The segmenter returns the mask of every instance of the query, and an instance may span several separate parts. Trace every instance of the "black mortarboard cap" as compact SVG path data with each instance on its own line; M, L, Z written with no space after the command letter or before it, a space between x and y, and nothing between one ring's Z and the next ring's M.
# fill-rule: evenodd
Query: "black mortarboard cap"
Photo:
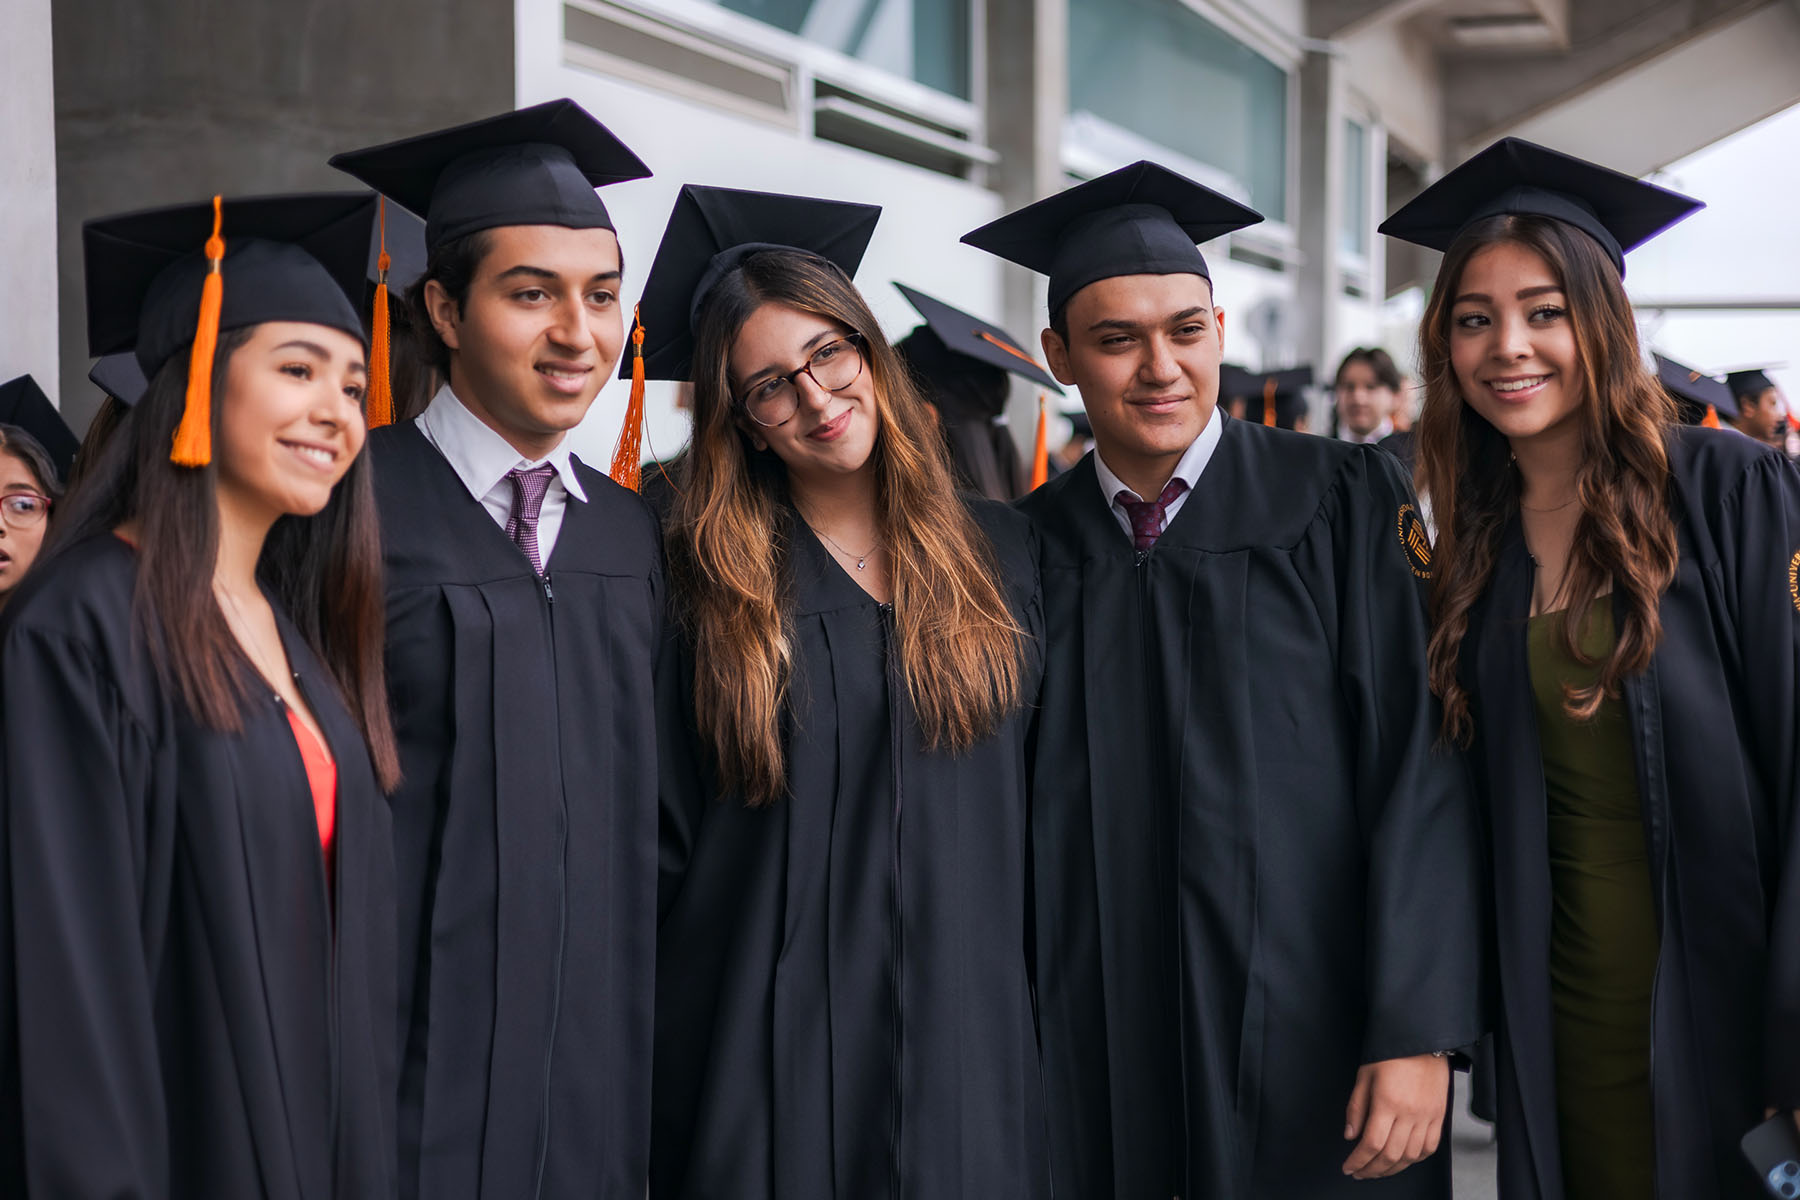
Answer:
M1731 418L1738 416L1738 408L1730 389L1720 380L1659 354L1653 354L1659 381L1682 407L1684 421L1691 424L1699 422L1709 406L1721 416Z
M334 327L362 340L366 335L355 301L361 297L377 198L366 192L240 198L223 201L220 224L225 247L220 332L272 321L298 321ZM208 262L203 249L214 226L214 204L203 202L87 221L83 228L90 354L101 356L133 349L147 379L194 338Z
M88 373L89 380L101 389L107 396L129 408L137 405L147 387L147 381L134 353L128 351L101 357Z
M1243 419L1252 423L1265 423L1265 399L1273 398L1275 423L1284 428L1292 428L1308 408L1304 390L1313 384L1315 376L1312 366L1303 366L1274 371L1252 372L1232 364L1221 364L1219 397L1226 399L1242 398L1244 402Z
M689 184L680 190L647 278L638 310L645 337L643 355L647 379L687 381L692 367L693 320L707 292L748 256L762 250L800 250L822 257L853 277L873 234L882 209L875 205ZM630 377L630 354L621 360L620 377Z
M33 377L27 374L0 385L0 423L18 426L40 443L49 455L61 478L66 478L80 443Z
M1768 390L1777 386L1766 373L1770 366L1766 365L1755 368L1744 369L1730 372L1725 376L1725 382L1733 397L1738 400L1759 397Z
M1210 280L1210 273L1196 245L1264 220L1258 212L1153 162L1140 161L1031 204L967 234L960 240L1049 277L1048 308L1056 314L1078 290L1103 279L1135 274L1197 274Z
M1465 228L1482 219L1503 214L1543 216L1559 220L1584 231L1598 242L1623 274L1625 253L1704 207L1702 202L1587 161L1516 138L1503 138L1442 176L1383 222L1378 231L1403 241L1444 252Z
M651 176L642 160L579 104L564 98L462 125L333 156L329 162L425 219L427 249L485 229L518 225L554 225L578 229L615 228L595 188Z
M1062 389L1044 367L1003 329L896 281L895 286L925 320L927 326L950 352L966 356L1029 380L1061 395Z

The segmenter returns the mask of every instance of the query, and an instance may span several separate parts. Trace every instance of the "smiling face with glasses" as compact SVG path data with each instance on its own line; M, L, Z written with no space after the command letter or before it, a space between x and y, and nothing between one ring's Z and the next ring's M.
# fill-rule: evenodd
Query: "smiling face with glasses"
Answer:
M0 601L17 587L36 559L46 530L52 503L30 465L16 455L0 448Z
M732 395L754 445L774 452L794 475L852 474L867 465L875 443L877 427L875 388L863 354L860 335L827 318L777 302L764 303L743 323L729 354Z

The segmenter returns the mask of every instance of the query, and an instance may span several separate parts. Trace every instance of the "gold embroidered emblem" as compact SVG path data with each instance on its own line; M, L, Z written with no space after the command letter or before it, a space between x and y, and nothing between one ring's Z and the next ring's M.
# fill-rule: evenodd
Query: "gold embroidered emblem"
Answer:
M1791 599L1796 609L1800 611L1800 552L1796 552L1790 560L1788 571L1788 581Z
M1432 550L1427 530L1423 520L1412 504L1402 504L1398 510L1397 533L1411 570L1417 578L1428 580L1432 578ZM1796 563L1800 565L1800 555L1796 555Z

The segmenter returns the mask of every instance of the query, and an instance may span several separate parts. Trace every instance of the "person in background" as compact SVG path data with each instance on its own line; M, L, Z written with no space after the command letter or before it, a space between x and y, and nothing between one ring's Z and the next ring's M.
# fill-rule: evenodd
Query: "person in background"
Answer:
M1767 367L1729 372L1724 380L1732 394L1738 411L1732 422L1734 428L1759 442L1785 449L1787 426L1787 410L1784 395L1766 373Z
M1709 428L1724 428L1739 415L1736 400L1724 382L1659 354L1652 354L1658 381L1676 404L1676 420L1683 425L1703 425Z
M1397 431L1394 416L1402 401L1403 379L1391 356L1381 348L1355 348L1341 361L1334 378L1333 390L1335 434L1342 440L1354 443L1378 444Z
M150 382L135 411L57 521L45 554L0 621L0 1030L0 1195L20 1196L361 1199L392 1195L395 1038L392 850L386 796L399 774L383 679L380 561L361 406L367 375L363 327L352 300L375 207L366 193L228 200L94 220L84 226L92 351L133 349Z
M47 529L50 515L64 493L49 454L32 434L19 425L0 424L0 610L34 566Z
M1310 413L1305 390L1313 385L1314 373L1310 365L1274 371L1252 372L1231 364L1222 364L1220 368L1220 395L1229 414L1236 419L1305 433L1309 431Z
M1467 748L1486 816L1501 1009L1496 1034L1500 1195L1511 1197L1742 1198L1763 1194L1737 1143L1772 1110L1800 1110L1800 745L1800 605L1792 575L1800 559L1800 479L1777 451L1733 434L1675 423L1675 406L1644 365L1624 280L1625 254L1702 207L1697 201L1556 151L1509 137L1447 173L1383 224L1384 233L1444 253L1420 331L1426 398L1418 430L1420 469L1437 509L1429 670L1448 742Z
M0 385L0 423L16 426L26 431L46 453L60 483L66 484L72 463L80 443L62 416L33 378L28 373Z
M1014 509L958 490L923 403L851 277L880 215L874 206L689 185L680 193L644 292L645 325L663 331L645 353L653 375L695 380L695 428L684 486L667 526L672 604L679 617L683 718L659 723L665 756L651 1196L658 1200L924 1200L1048 1200L1043 1097L1028 973L1026 731L1041 672L1040 604L1030 528Z
M991 500L1010 502L1029 489L1030 476L1010 433L1005 410L1014 374L1059 397L1063 390L1033 357L1000 328L898 282L896 286L926 321L895 344L926 401L933 407L960 485Z

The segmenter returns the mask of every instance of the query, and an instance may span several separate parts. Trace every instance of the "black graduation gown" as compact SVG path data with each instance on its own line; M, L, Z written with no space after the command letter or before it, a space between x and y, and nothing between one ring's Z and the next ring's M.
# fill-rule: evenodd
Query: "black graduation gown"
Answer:
M656 844L653 660L661 629L661 554L652 516L636 496L577 461L587 502L570 497L544 581L412 421L371 435L388 575L388 673L405 780L393 800L400 901L402 1062L399 1122L401 1195L447 1200L463 1197L641 1199L647 1171Z
M773 806L754 810L700 782L695 771L665 790L652 1185L656 1200L1037 1200L1049 1196L1043 1110L1027 973L1026 710L1011 715L997 733L960 755L927 750L891 655L894 614L868 596L791 516L787 536L795 645L792 712L782 721L791 792ZM1002 505L969 500L993 544L1005 593L1028 638L1024 696L1033 698L1041 671L1039 598L1027 523ZM694 763L692 743L669 739L670 759Z
M1800 1108L1800 832L1795 823L1800 776L1800 481L1779 452L1729 431L1679 427L1670 433L1671 498L1680 548L1676 579L1659 604L1663 635L1648 671L1624 684L1661 939L1652 997L1651 1065L1660 1200L1762 1195L1736 1145L1769 1105ZM1460 663L1478 727L1472 752L1493 851L1501 1009L1498 1027L1500 1189L1508 1200L1562 1200L1552 1052L1552 1003L1546 967L1551 916L1544 788L1525 646L1533 571L1516 519L1504 540L1493 583L1472 613Z
M1462 762L1435 747L1438 713L1426 687L1424 614L1417 575L1429 571L1428 551L1405 540L1414 530L1411 491L1387 452L1226 419L1219 444L1198 485L1150 552L1138 556L1101 495L1092 456L1020 502L1039 530L1049 656L1035 748L1033 823L1038 997L1056 1193L1088 1200L1284 1200L1341 1196L1448 1197L1450 1172L1443 1153L1383 1182L1343 1177L1345 1111L1359 1064L1468 1045L1480 1034L1481 889L1474 815Z
M329 895L310 785L285 709L262 693L249 705L241 734L207 731L162 684L132 624L135 553L110 535L85 542L36 572L7 611L0 674L0 797L4 813L3 963L0 1194L51 1197L354 1200L390 1195L393 1187L393 870L388 813L360 734L329 676L284 616L277 616L289 660L338 766L333 893Z

